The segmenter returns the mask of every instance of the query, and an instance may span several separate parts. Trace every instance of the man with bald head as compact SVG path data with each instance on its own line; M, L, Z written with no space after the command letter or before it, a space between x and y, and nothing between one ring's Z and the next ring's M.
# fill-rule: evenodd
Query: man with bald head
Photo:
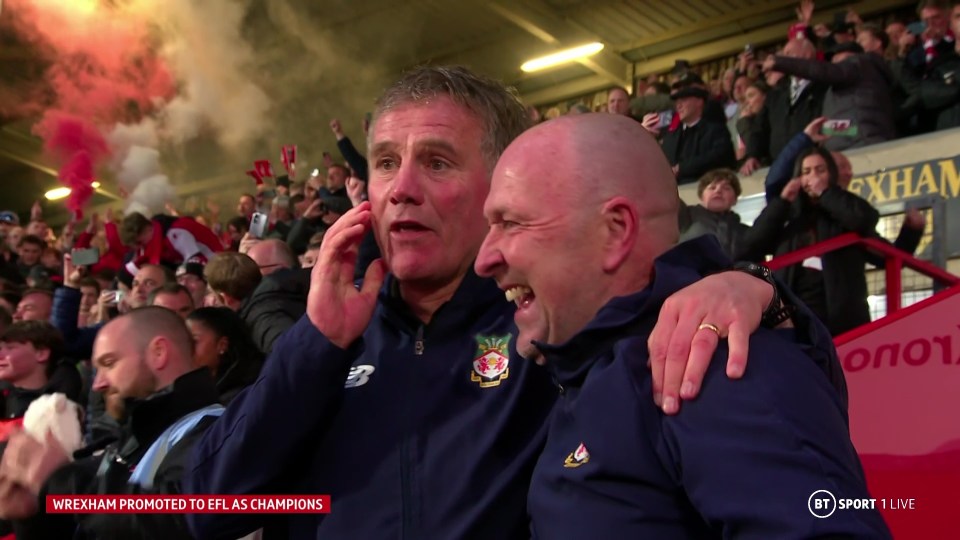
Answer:
M266 239L256 243L247 251L247 255L256 262L260 270L261 276L267 276L279 270L286 269L291 269L296 267L296 257L287 243L278 239Z
M29 518L38 538L69 538L77 524L85 536L100 538L141 538L147 529L156 538L190 538L182 515L44 515L44 505L35 504L47 494L89 495L153 493L178 494L187 450L222 411L213 380L208 370L194 364L192 338L184 322L172 311L158 307L143 307L107 323L98 334L94 346L93 362L98 371L93 384L94 390L101 392L124 427L121 440L110 444L102 454L70 461L64 449L51 437L39 442L23 432L13 434L0 466L0 484L8 482L17 487L16 496L0 497L0 512L4 517L21 520ZM86 448L76 454L88 456L99 448Z
M725 538L729 536L767 538L846 536L885 538L890 536L877 510L838 512L828 520L813 516L805 503L817 490L826 489L843 498L869 498L859 459L849 438L842 373L833 346L819 350L800 344L792 330L759 329L750 339L751 371L739 382L725 377L720 359L727 345L721 341L697 399L675 416L668 416L643 397L650 389L648 340L663 301L675 291L724 266L724 257L713 239L700 239L676 246L678 200L670 168L654 141L638 123L609 114L563 117L527 130L506 149L495 170L484 211L491 228L476 260L477 274L492 277L517 303L518 348L526 356L540 356L562 390L550 420L546 445L534 470L528 501L533 538ZM698 335L715 340L715 328L701 323ZM829 335L821 325L813 324L821 343L829 343Z

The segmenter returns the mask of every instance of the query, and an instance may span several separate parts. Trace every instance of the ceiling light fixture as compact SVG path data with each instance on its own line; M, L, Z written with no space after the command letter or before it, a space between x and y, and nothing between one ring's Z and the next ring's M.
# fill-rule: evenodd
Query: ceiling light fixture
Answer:
M50 201L59 200L67 197L71 194L71 189L66 187L59 187L50 190L45 193L44 196L47 200L52 200ZM98 189L101 185L99 182L95 181L90 184L94 189Z
M554 53L527 61L521 66L521 70L525 72L534 72L578 59L594 55L603 50L604 46L601 42L594 42Z

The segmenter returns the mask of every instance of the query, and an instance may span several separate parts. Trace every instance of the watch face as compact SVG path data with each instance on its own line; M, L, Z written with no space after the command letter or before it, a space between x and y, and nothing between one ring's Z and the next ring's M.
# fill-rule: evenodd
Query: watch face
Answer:
M765 266L750 262L739 262L734 265L735 269L748 273L760 279L768 280L772 282L772 271Z

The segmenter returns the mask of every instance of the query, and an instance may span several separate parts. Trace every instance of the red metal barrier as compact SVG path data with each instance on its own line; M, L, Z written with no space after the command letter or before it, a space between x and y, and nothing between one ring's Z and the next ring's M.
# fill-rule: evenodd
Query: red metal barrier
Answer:
M853 233L846 233L774 258L764 264L775 271L799 263L811 257L816 257L836 250L854 245L858 245L884 258L885 262L887 309L888 315L901 309L902 282L901 277L903 267L912 269L935 280L942 285L949 286L960 284L960 278L928 262L920 260L877 238L865 238Z
M773 269L779 269L837 249L859 245L885 258L887 316L836 337L834 341L846 376L849 394L850 435L861 457L871 495L888 504L881 511L896 539L955 537L958 529L955 513L960 504L960 424L956 419L956 411L960 409L960 296L960 278L924 261L920 261L884 242L850 233L830 239L774 259L766 264ZM901 273L903 268L910 268L949 288L906 308L901 307ZM911 501L907 509L899 501Z

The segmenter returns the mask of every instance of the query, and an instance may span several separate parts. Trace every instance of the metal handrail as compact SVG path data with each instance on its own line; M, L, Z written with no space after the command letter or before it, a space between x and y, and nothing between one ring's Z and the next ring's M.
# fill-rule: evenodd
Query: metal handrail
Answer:
M893 313L901 308L902 281L901 276L904 266L932 279L943 286L951 286L960 284L960 278L933 264L918 259L877 238L859 236L855 233L846 233L774 258L763 264L772 270L777 270L800 263L809 258L818 256L847 247L857 245L884 258L885 266L887 313Z

